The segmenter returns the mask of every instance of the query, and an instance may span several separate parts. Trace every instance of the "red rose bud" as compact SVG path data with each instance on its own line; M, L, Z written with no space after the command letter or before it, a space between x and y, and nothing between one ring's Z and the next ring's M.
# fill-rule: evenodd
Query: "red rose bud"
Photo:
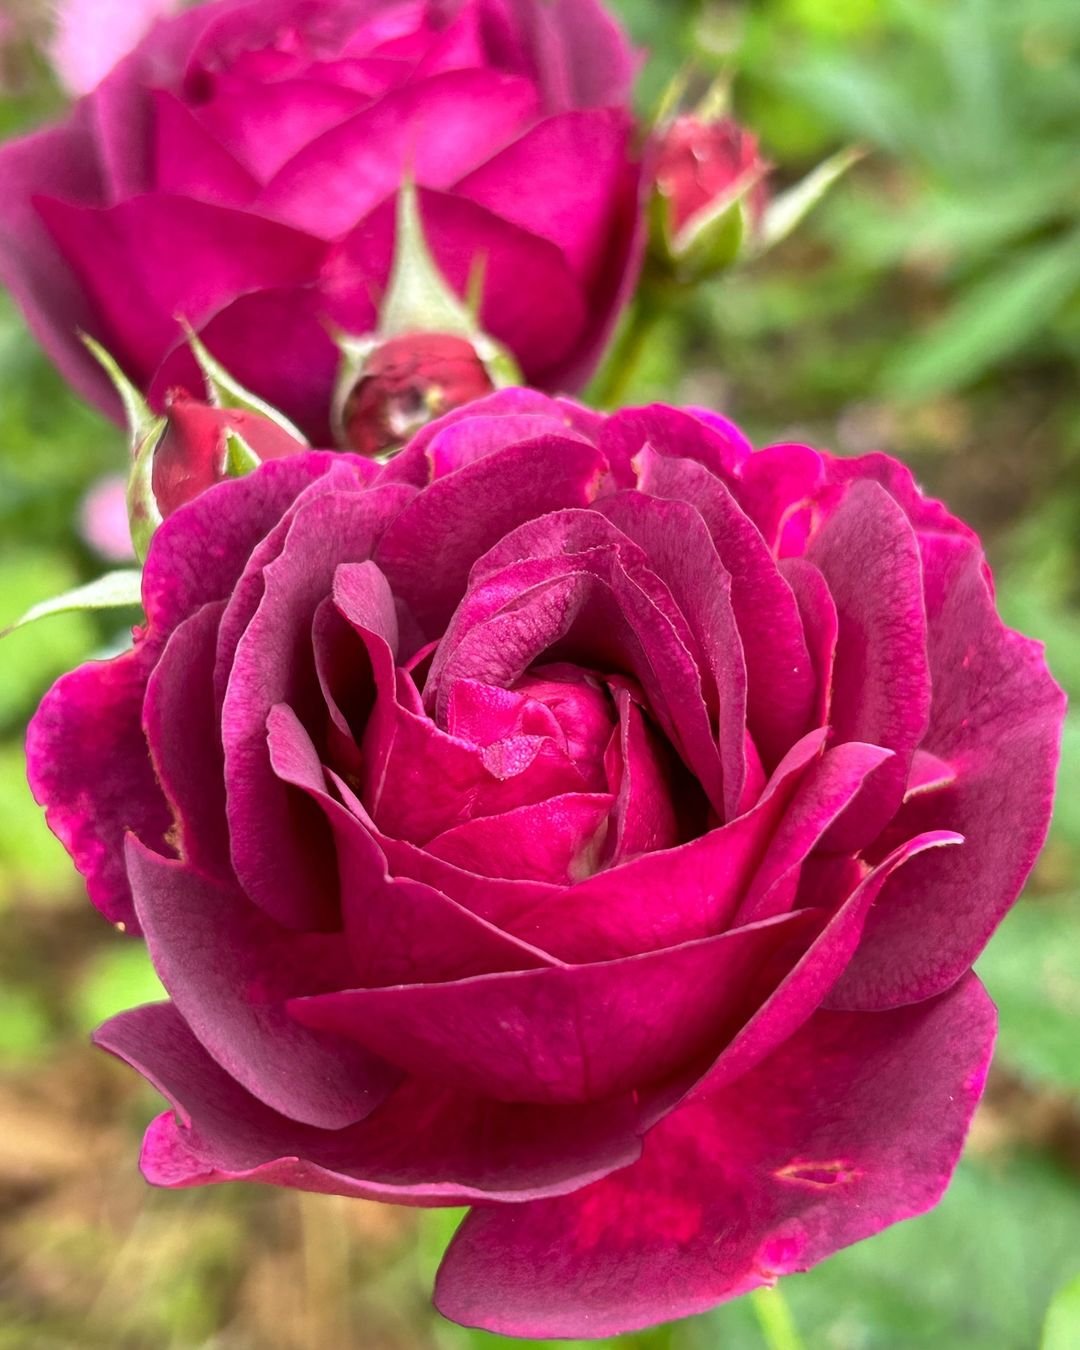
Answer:
M664 264L698 277L722 270L736 261L746 239L758 231L769 199L764 180L770 165L761 158L756 137L732 119L711 120L694 115L677 117L661 136L654 184L652 250Z
M416 333L390 339L374 349L364 365L363 372L345 401L342 422L346 445L363 455L374 457L400 448L414 433L432 419L492 392L495 387L487 368L473 345L465 338L449 334Z
M283 457L307 448L268 416L242 409L217 407L191 396L184 390L176 390L167 397L167 421L154 450L151 477L153 494L162 518L166 518L178 508L218 482L254 467L255 463Z

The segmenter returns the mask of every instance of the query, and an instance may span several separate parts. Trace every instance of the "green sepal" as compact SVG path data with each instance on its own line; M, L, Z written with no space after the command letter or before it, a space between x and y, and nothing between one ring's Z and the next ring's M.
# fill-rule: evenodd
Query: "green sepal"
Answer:
M93 581L74 588L60 595L33 605L19 618L0 632L0 638L47 617L68 612L141 606L141 589L142 573L138 568L122 569L107 573Z
M225 435L226 448L224 462L224 471L227 477L232 478L242 477L252 472L259 467L262 461L245 439L236 430L228 429Z
M865 150L860 147L848 147L827 158L790 189L774 197L767 207L756 239L750 241L750 250L757 256L773 247L791 234L838 180L855 164L865 156Z
M467 303L461 300L442 275L424 236L415 182L406 178L398 192L394 259L387 289L380 311L377 333L382 340L418 332L451 334L473 341L477 335L477 325Z
M152 432L159 420L140 391L124 373L115 359L98 341L85 333L80 333L81 340L107 374L122 402L133 453Z
M267 418L305 447L309 444L301 431L282 412L241 385L212 355L187 321L180 319L189 346L205 380L210 403L215 407L259 414Z
M159 418L137 449L126 489L126 499L130 534L137 559L141 563L145 561L153 535L163 519L153 491L152 476L155 453L167 426L166 418Z

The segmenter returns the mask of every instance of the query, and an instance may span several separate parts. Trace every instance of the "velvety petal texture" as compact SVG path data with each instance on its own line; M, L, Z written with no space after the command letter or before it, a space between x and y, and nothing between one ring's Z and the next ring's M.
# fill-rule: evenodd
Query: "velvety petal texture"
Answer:
M98 339L158 404L178 385L197 392L179 318L197 329L217 358L250 389L287 413L315 444L327 444L337 355L327 325L365 335L375 328L374 303L386 290L394 244L396 198L406 174L420 187L425 235L447 279L464 296L475 277L483 277L481 319L487 331L511 351L530 383L554 388L584 384L635 281L643 248L642 176L629 97L636 63L625 36L598 0L422 0L405 4L374 0L208 1L175 14L178 5L134 0L90 21L91 3L68 1L63 8L63 68L82 96L64 123L0 147L0 279L13 290L42 344L79 391L118 416L116 395L79 340L80 330Z
M244 1180L420 1205L476 1204L445 1256L435 1297L446 1316L499 1333L533 1337L606 1336L695 1312L809 1265L935 1203L947 1184L983 1083L994 1036L994 1013L970 966L1023 885L1047 827L1064 702L1035 644L1001 625L978 540L886 457L841 461L802 445L755 450L717 415L654 406L604 417L533 391L509 389L431 424L384 467L350 455L301 451L179 502L154 536L144 574L145 621L128 653L65 675L44 699L28 735L31 785L105 915L144 936L171 1001L120 1015L97 1038L161 1089L173 1107L149 1126L141 1164L149 1181L169 1187ZM447 63L493 32L516 75L531 69L511 35L526 6L491 3L480 27L445 34ZM595 78L557 55L544 28L545 98Z

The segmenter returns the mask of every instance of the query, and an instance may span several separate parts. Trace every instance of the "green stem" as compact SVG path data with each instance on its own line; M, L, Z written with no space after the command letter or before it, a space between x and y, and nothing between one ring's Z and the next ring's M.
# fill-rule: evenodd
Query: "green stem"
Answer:
M589 403L604 410L620 407L633 390L644 356L660 324L671 309L672 296L668 288L646 274L627 312L601 369L589 392Z
M786 1298L778 1286L756 1289L748 1296L765 1343L769 1350L803 1350L803 1344Z

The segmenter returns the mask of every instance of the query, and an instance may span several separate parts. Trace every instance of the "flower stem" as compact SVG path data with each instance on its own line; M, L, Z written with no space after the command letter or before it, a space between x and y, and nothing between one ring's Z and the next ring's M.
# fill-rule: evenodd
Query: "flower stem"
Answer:
M644 357L660 325L671 309L674 296L670 287L646 273L642 279L637 293L627 311L601 368L589 392L590 405L606 410L620 407L633 392Z
M749 1294L749 1298L765 1343L769 1350L803 1350L803 1344L788 1303L780 1286L758 1288Z

